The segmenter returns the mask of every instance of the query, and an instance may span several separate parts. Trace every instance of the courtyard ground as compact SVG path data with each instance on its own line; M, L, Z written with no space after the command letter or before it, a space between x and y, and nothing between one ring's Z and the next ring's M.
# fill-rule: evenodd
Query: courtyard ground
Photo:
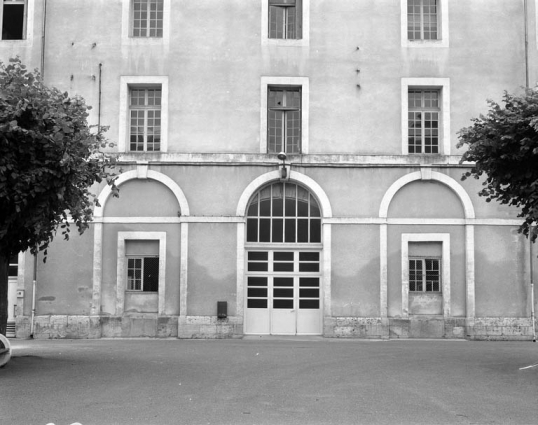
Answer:
M538 424L538 365L538 344L530 342L480 342L432 340L404 340L374 341L313 338L270 338L249 337L241 340L125 340L12 340L13 356L8 365L0 370L0 424L13 425L66 425L78 422L84 425L153 424L413 424Z

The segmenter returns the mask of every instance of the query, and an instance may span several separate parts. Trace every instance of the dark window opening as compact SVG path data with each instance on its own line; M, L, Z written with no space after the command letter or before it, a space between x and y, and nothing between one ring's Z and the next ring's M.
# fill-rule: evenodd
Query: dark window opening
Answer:
M25 39L25 3L20 3L12 4L4 3L3 7L2 30L2 40L21 40Z

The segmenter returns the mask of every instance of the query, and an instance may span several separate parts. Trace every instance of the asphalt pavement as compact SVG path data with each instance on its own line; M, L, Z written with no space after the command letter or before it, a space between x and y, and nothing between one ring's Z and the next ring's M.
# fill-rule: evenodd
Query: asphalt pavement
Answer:
M414 340L369 341L314 338L251 338L229 340L125 339L103 340L12 340L13 357L6 367L0 369L0 425L69 425L77 422L83 425L247 424L538 424L538 344L530 342L489 342Z

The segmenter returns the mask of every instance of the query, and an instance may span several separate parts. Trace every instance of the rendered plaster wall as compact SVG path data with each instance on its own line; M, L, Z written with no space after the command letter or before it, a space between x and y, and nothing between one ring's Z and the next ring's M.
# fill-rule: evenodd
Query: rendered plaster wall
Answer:
M380 317L380 283L379 272L380 268L379 257L379 226L357 225L332 225L332 245L331 249L332 259L331 292L331 312L333 317L343 316L362 317Z
M299 47L285 47L261 44L261 2L240 0L191 2L170 1L170 39L135 43L122 37L122 2L115 0L102 1L59 0L48 3L46 49L46 81L62 90L83 95L89 104L96 106L99 98L98 76L101 63L103 100L102 105L103 124L110 125L109 137L114 140L119 132L119 76L169 76L170 107L169 150L173 152L259 152L260 76L302 76L310 79L310 153L401 154L401 77L450 78L452 104L467 106L451 110L451 143L453 152L457 142L456 131L469 124L469 115L475 116L487 109L486 98L500 99L504 90L515 91L524 83L523 3L510 0L449 1L450 43L449 48L401 48L401 2L370 0L361 1L343 0L336 4L328 0L310 1L310 45ZM95 123L97 110L93 109L90 121ZM468 72L468 64L472 60L474 72ZM483 84L484 75L488 75L488 84ZM31 53L39 58L37 47Z
M49 246L46 264L42 260L42 255L39 256L37 276L36 295L36 315L79 314L86 315L90 313L92 297L93 275L93 226L86 230L83 235L79 236L76 228L72 223L69 241L64 241L61 236L57 235L53 243ZM30 290L26 292L28 303L31 309L31 285Z
M190 223L189 228L189 242L187 316L217 316L217 301L228 301L228 316L235 316L236 312L237 260L237 224L209 223Z
M476 227L475 245L476 277L475 283L476 293L476 317L530 317L530 307L528 299L529 293L529 261L528 240L518 233L516 227L486 226Z

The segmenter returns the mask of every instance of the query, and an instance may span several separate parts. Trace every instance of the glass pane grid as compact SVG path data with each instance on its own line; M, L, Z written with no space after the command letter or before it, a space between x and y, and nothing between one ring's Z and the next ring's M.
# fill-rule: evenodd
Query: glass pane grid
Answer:
M416 292L441 292L441 260L437 258L421 258L419 259L409 259L409 290Z
M427 154L439 154L439 130L440 126L439 117L440 94L439 90L418 90L414 89L408 91L408 105L409 109L408 116L408 152L412 154L426 153Z
M163 37L163 13L164 5L163 0L134 0L133 7L133 12L132 33L133 37Z

